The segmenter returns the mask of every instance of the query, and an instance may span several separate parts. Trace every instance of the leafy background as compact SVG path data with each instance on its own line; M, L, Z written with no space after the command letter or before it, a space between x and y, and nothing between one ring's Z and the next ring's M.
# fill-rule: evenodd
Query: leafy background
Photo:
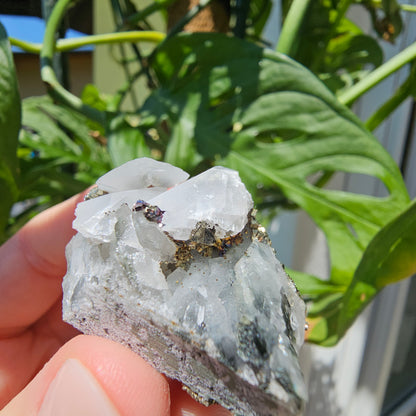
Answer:
M260 35L270 13L271 1L253 1L245 8L227 7L222 11L229 20L229 33L180 33L210 2L190 10L174 22L165 39L158 34L159 45L144 55L138 43L132 43L132 55L120 62L127 67L132 60L142 66L114 96L105 96L93 85L87 85L81 98L73 96L59 85L50 66L55 42L54 34L71 3L67 0L59 0L48 24L44 46L38 50L43 58L42 74L52 97L34 97L20 101L10 48L5 31L1 30L0 91L5 98L0 105L0 187L3 197L0 213L4 241L37 212L84 189L106 171L135 157L148 156L171 163L195 174L217 164L236 169L252 194L259 209L274 214L281 207L304 210L324 232L329 246L331 269L329 281L294 270L290 272L308 305L311 328L308 340L325 345L335 345L362 310L384 286L406 277L415 270L415 207L411 204L398 167L364 124L343 103L345 94L365 83L372 68L385 65L378 39L367 35L346 17L347 8L355 2L320 1L310 2L307 20L299 16L299 2L282 1L284 22L278 48L283 54L265 47ZM146 18L159 10L169 16L169 2L160 1L138 11L132 2L112 1L115 22L122 22L116 35L145 37L144 29L152 29ZM365 174L380 179L387 191L387 197L373 197L324 188L336 172ZM385 1L377 7L365 0L361 5L369 14L380 37L392 42L402 28L401 14L394 1ZM151 88L143 106L126 110L123 103L138 78L144 78ZM414 70L401 97L392 97L373 118L380 122L414 91ZM19 200L19 211L10 216L8 211ZM405 63L415 60L412 48Z
M0 24L0 90L2 98L0 101L0 129L1 133L0 148L0 192L3 202L0 206L0 229L4 230L8 222L9 213L13 203L18 198L18 190L16 182L18 173L18 160L16 152L17 142L17 138L20 127L20 118L21 108L17 82L14 70L14 64L6 32Z

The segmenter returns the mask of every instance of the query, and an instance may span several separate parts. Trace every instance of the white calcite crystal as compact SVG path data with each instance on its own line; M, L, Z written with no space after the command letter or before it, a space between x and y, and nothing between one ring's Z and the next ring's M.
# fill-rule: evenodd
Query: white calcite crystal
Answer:
M74 228L78 231L67 247L68 270L64 280L63 316L66 321L85 333L105 336L130 347L167 376L181 381L190 394L204 404L219 403L237 416L301 415L306 394L297 355L304 338L305 306L292 282L277 259L264 229L255 221L252 198L235 171L217 166L187 181L188 174L168 164L143 158L130 162L108 173L97 181L98 187L77 207Z

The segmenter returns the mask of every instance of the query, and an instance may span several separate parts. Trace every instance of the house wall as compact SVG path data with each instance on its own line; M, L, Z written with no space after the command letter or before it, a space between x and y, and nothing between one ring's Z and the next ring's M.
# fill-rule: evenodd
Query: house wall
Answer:
M40 70L39 55L24 53L15 53L14 58L19 84L21 98L25 98L31 96L36 96L45 94L46 90L40 76ZM85 85L93 82L92 59L92 52L77 52L69 54L70 80L70 84L71 90L75 95L80 96Z

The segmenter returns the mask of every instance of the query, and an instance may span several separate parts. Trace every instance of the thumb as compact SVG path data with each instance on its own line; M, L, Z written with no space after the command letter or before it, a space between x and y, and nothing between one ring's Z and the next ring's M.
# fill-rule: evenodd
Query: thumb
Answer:
M90 416L142 416L170 416L170 400L169 385L165 378L137 355L121 345L105 339L93 336L81 335L71 340L60 349L29 384L0 412L1 416L29 415L38 416L65 416L69 415Z

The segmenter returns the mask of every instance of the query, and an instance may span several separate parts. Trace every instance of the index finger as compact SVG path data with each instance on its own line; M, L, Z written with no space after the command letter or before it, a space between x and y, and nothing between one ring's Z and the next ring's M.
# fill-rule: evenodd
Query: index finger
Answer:
M79 194L39 214L28 223L15 235L0 247L0 335L10 335L19 332L39 319L54 303L61 294L61 279L66 270L65 247L75 232L72 228L72 222L74 218L74 211L77 203L83 200L83 194Z

